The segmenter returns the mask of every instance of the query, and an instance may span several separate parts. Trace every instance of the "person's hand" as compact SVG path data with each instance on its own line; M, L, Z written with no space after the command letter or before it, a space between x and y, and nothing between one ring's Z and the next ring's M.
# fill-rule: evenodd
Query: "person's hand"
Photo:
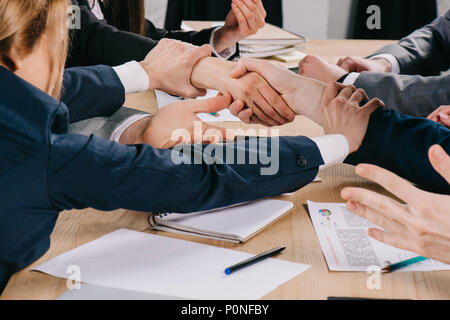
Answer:
M325 83L334 82L338 80L349 72L317 56L309 55L300 61L299 66L299 75L314 79Z
M341 58L336 65L347 71L347 73L356 72L360 73L365 71L374 72L392 72L392 66L390 62L386 59L382 58L368 59L361 58L361 57L352 56L350 57Z
M369 236L377 240L398 248L414 252L420 255L450 264L450 195L441 195L425 192L415 187L407 181L384 169L370 165L358 165L355 172L360 176L376 182L405 202L407 207L392 199L368 190L356 188L344 188L341 193L342 198L347 201L347 207L352 212L384 229L371 228L368 232ZM429 159L436 171L440 173L450 184L450 158L440 146L433 146L429 152Z
M261 0L233 0L232 5L232 9L226 19L224 27L221 28L216 31L214 37L214 47L218 53L234 45L239 41L248 37L249 36L254 34L265 25L265 19L267 15Z
M150 82L149 89L158 89L173 94L189 98L193 98L206 95L206 90L195 88L190 81L192 71L196 64L202 59L211 55L212 49L208 44L201 47L194 46L190 44L175 40L167 39L162 39L159 43L147 56L141 64L149 76Z
M256 72L247 72L244 67L243 73L239 71L237 77L230 77L238 64L215 58L206 58L201 60L194 70L192 77L192 83L197 87L214 89L223 93L230 93L234 101L241 100L243 106L249 107L245 112L239 113L238 117L245 122L250 123L250 118L256 122L268 126L273 126L282 125L295 120L295 114L277 91L273 89L266 79Z
M231 77L237 79L251 72L256 72L266 79L274 90L280 94L284 101L289 106L293 113L300 115L304 115L317 122L321 119L317 115L325 86L323 83L303 77L299 76L283 67L277 66L267 61L258 59L244 59L240 60L231 73ZM258 106L246 105L236 101L230 108L231 112L245 122L256 123L267 123L266 117L272 117L267 111L261 116L262 112L259 110ZM273 107L277 103L271 103L271 98L263 90L259 90L264 97ZM281 114L281 106L278 108L273 108Z
M130 126L121 136L119 142L123 144L148 144L156 148L169 149L181 144L207 144L233 140L235 137L227 133L226 129L210 125L203 122L198 118L197 113L209 113L221 111L230 105L231 99L230 95L226 95L204 100L189 100L183 101L166 106L159 111L156 115L144 119Z
M371 114L379 108L384 106L383 102L378 99L372 99L362 107L359 106L364 100L368 100L368 97L364 90L355 88L354 86L347 86L337 83L330 83L325 90L320 110L321 116L321 122L326 134L341 134L346 137L349 144L349 154L356 152L360 147L366 134Z
M427 119L431 120L447 127L448 128L450 128L450 106L441 106L427 117Z

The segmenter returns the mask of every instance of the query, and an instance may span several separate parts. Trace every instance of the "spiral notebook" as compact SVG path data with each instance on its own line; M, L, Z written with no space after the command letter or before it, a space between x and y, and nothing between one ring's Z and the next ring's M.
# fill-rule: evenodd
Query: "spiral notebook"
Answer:
M288 201L274 200L261 200L258 201L216 210L185 214L172 213L170 214L150 214L149 219L150 227L155 230L177 233L188 234L196 236L237 243L243 243L289 213L295 208L293 203Z

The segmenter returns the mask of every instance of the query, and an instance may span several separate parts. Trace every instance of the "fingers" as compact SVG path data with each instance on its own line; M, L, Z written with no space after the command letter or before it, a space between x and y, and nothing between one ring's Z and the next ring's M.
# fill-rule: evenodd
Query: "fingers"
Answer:
M261 15L264 19L267 17L267 13L261 0L253 0L258 7L259 11Z
M185 106L192 108L193 112L198 113L211 113L220 111L224 109L228 108L231 102L231 96L228 94L225 95L203 100L188 100L184 102Z
M438 108L427 117L427 119L437 122L437 117L441 110L442 110L442 106Z
M341 195L344 200L348 201L347 206L350 211L362 217L383 228L392 230L392 226L398 228L398 223L403 221L407 215L405 208L395 201L385 196L381 195L369 190L357 188L346 188L342 190Z
M361 112L366 112L369 114L371 114L381 107L383 107L385 106L383 102L380 100L376 98L371 100L361 108Z
M288 120L280 116L280 115L274 107L270 104L266 100L258 89L258 92L255 97L253 97L254 101L269 119L273 121L274 122L270 122L277 126L285 124L289 121ZM265 120L264 118L265 122L269 122Z
M440 112L438 116L439 118L439 123L449 128L450 128L450 118L446 113Z
M250 108L246 108L243 102L239 100L233 102L229 109L231 113L245 123L249 123L250 119L253 114L252 110Z
M194 49L188 59L187 67L190 71L188 75L189 79L191 79L192 71L201 59L211 56L212 52L212 47L206 44L202 46ZM197 97L206 95L206 90L204 89L200 89L193 87L195 86L190 85L191 89L186 92L185 96L188 98L195 98Z
M247 25L249 30L249 34L255 33L255 30L258 30L258 25L257 18L258 12L254 3L250 0L233 0L233 3L236 4L241 11L245 17L246 21L246 25Z
M250 30L248 24L247 25L247 20L244 14L240 8L235 4L235 1L233 1L232 4L232 10L234 13L238 22L239 26L244 34L250 34Z
M333 83L329 83L326 88L323 95L323 103L325 106L329 106L331 103L331 102L345 86L342 84L335 82L331 82Z
M399 232L399 234L391 232L387 232L379 229L372 228L368 230L368 235L374 239L378 241L382 242L394 247L410 251L412 249L407 240L403 238Z
M355 61L350 57L340 58L337 64L340 67L344 69L349 72L353 72L356 71L357 67L356 69Z
M356 87L354 86L345 86L340 92L337 96L345 99L349 99L353 94L356 90Z
M442 147L438 145L435 145L430 148L429 153L429 158L432 165L435 170L450 184L450 158L449 156Z
M235 69L231 72L230 76L236 79L241 77L249 72L257 72L262 76L267 79L270 74L271 69L272 65L269 63L256 59L243 58L239 60Z
M295 114L280 95L271 87L268 85L258 89L261 94L268 103L281 117L282 123L285 124L288 122L291 122L295 120Z
M363 89L357 89L351 96L349 101L359 106L364 100L368 100L369 99L366 93Z
M393 173L389 171L379 167L371 165L366 164L362 164L357 166L355 170L356 174L362 177L375 182L383 187L390 192L394 194L399 198L407 203L414 203L418 190L414 186L404 179L399 177Z

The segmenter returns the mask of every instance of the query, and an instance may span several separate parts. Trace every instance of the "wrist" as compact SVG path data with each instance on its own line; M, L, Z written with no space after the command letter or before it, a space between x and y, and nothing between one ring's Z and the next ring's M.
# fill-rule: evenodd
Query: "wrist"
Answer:
M153 68L152 64L150 62L142 61L141 60L140 64L147 74L149 79L149 90L154 90L160 88L159 84L158 73L156 68Z
M392 72L392 66L391 62L388 59L384 58L374 58L376 59L372 59L377 62L379 69L380 72Z
M214 34L213 45L216 52L221 52L228 48L232 47L233 46L240 40L239 38L234 31L227 27L222 27L216 30L215 30Z
M195 67L191 75L191 84L195 87L201 89L213 89L218 91L224 93L228 92L229 84L231 79L230 75L235 67L235 63L216 58L207 57L199 61L199 62Z
M149 116L136 122L131 125L124 131L120 137L119 142L121 144L130 145L139 144L143 144L144 142L144 134L146 131L150 126L153 117Z

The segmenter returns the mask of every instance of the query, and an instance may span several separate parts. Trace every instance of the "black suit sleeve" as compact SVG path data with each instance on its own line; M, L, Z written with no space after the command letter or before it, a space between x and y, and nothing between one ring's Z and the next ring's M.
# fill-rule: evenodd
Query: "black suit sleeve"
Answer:
M156 46L158 42L154 40L128 32L122 31L99 20L95 16L87 6L80 6L81 20L81 29L71 31L71 45L66 67L102 64L112 66L119 65L134 60L140 61L144 59L149 52ZM77 1L72 0L73 4L78 5Z
M427 191L445 194L450 194L450 187L446 180L435 171L428 159L428 151L430 147L436 144L441 145L450 155L450 130L441 125L426 119L402 115L393 110L384 109L380 109L372 114L366 136L360 149L346 159L346 163L354 165L365 163L373 164L382 167L395 173L406 179Z
M209 44L211 39L212 33L215 29L215 28L204 29L200 31L170 31L163 29L156 28L154 24L150 21L146 19L146 35L150 38L156 40L160 40L163 38L167 38L174 39L190 43L197 46L201 46L205 44ZM236 44L236 52L233 56L229 58L231 60L239 56L239 44Z

